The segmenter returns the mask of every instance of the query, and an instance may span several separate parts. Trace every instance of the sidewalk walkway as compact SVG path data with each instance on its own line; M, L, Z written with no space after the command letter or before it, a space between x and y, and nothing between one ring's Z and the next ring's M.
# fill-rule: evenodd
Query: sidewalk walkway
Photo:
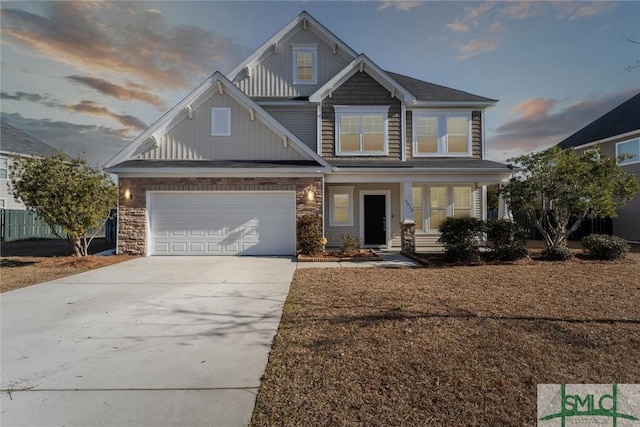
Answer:
M324 262L298 262L297 269L316 268L349 268L353 267L360 268L412 268L421 267L420 264L404 256L397 252L393 251L380 250L375 253L382 258L382 261L364 261Z

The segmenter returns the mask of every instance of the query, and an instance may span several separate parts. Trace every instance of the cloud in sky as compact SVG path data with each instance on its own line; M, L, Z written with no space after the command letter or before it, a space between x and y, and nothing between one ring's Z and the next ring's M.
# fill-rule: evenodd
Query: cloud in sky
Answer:
M148 86L161 89L170 89L190 87L216 69L225 69L236 63L245 52L245 48L232 38L217 35L194 26L171 26L159 11L138 9L135 4L120 2L49 2L49 14L38 14L24 10L7 7L3 8L1 18L1 32L4 43L15 43L27 46L49 59L68 64L76 68L97 74L130 73L143 80Z
M79 103L65 106L63 107L70 111L107 117L114 119L125 127L137 130L143 130L147 128L147 126L142 120L130 115L121 115L111 111L105 107L93 101L84 100Z
M506 2L483 2L478 5L464 7L464 15L455 19L452 23L446 24L446 28L454 32L466 33L479 26L482 19L487 18L493 21L489 28L489 32L496 34L503 34L505 30L504 24L496 19L509 20L522 20L550 14L555 14L556 19L567 19L572 20L601 14L609 12L615 5L610 2L595 2L591 3L562 1L558 2L524 1L510 1ZM467 43L456 46L459 52L458 60L464 60L483 52L491 51L496 49L502 39L474 39Z
M633 96L637 93L637 89L595 96L570 105L565 105L557 109L563 103L559 100L544 98L535 98L523 101L514 107L512 111L517 114L517 117L499 126L488 140L492 158L504 160L508 157L534 151L555 145L564 139Z
M391 1L385 1L380 4L376 10L380 11L384 10L390 7L392 7L400 11L407 11L416 7L420 5L423 1L416 1L396 0Z
M129 81L125 82L125 86L118 85L110 82L104 79L86 76L75 75L67 76L67 80L85 85L98 91L103 94L114 97L121 100L139 100L154 106L162 110L166 110L166 103L159 97L149 92L146 86L133 83Z
M119 135L126 136L132 132L146 129L147 125L140 119L132 115L120 114L114 112L94 101L84 100L78 103L64 104L45 95L34 93L18 92L10 93L1 91L0 96L2 99L40 103L48 107L61 109L77 113L99 116L110 118L118 122L126 128L119 131Z
M497 46L499 41L495 39L472 39L469 43L462 45L457 46L459 53L456 57L459 60L465 60L481 53L495 50Z
M126 138L127 129L117 129L101 126L75 124L63 121L53 121L49 119L34 119L26 118L17 113L8 114L3 112L1 117L13 126L43 141L55 148L63 150L71 156L80 155L86 159L90 165L102 165L125 146L128 142Z
M0 99L10 100L15 101L25 101L35 103L39 103L48 107L55 108L60 108L60 103L52 98L48 95L18 91L11 93L2 91L4 92L0 92Z

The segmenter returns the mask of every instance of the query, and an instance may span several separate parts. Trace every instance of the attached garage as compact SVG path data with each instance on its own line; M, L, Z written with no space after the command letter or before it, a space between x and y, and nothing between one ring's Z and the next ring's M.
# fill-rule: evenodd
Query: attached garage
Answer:
M149 255L296 255L296 198L294 191L235 191L233 192L149 192L147 203L150 228L148 236Z

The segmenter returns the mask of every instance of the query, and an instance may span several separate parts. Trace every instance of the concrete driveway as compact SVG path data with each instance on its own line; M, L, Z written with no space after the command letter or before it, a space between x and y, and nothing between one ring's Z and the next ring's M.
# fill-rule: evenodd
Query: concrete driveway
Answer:
M64 425L69 426L246 426L250 419L260 382L296 265L294 260L285 258L221 257L149 257L134 260L55 281L10 292L0 296L2 326L0 420L2 426Z

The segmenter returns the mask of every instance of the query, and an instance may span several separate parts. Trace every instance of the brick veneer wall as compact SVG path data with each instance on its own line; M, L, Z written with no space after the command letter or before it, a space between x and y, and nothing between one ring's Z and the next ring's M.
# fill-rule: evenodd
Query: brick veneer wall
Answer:
M296 218L309 213L322 217L322 195L323 191L322 178L318 177L300 178L239 178L235 177L225 178L130 178L120 177L119 182L118 239L118 253L127 254L144 255L146 248L147 209L146 204L146 191L296 191ZM307 194L310 189L315 193L315 198L312 202L307 200ZM124 196L126 189L133 196L131 200L126 200Z

